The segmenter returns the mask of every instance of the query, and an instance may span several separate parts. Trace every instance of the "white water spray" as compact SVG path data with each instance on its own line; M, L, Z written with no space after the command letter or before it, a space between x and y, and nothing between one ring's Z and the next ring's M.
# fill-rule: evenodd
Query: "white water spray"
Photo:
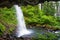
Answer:
M16 35L17 33L17 37L21 37L21 36L30 34L31 32L27 30L24 19L23 13L21 9L22 8L17 5L14 5L14 6L16 10L17 19L18 23L17 31Z

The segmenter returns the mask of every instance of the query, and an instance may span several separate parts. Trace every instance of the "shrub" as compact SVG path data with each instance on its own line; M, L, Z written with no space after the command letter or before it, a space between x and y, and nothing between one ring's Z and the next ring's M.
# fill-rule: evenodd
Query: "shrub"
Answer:
M8 26L8 31L7 32L10 32L11 31L14 30L15 27L17 23L17 21L16 21L16 15L15 15L15 11L13 7L12 8L7 8L8 7L0 8L0 29L2 33L4 30L6 31L4 28L6 28L6 26ZM11 27L13 27L13 29ZM2 24L4 24L2 25ZM2 23L3 22L3 23Z
M44 24L50 25L50 26L55 26L59 24L59 21L53 16L55 12L55 10L54 7L52 7L53 5L51 6L52 3L50 2L50 3L46 2L43 5L44 8L42 10L39 10L39 8L38 5L35 6L31 6L32 5L22 6L22 10L23 10L24 16L25 17L26 24L35 24L36 26L37 24L44 25ZM46 5L49 4L48 6L49 8L45 8L45 7L47 7ZM45 11L47 11L46 13ZM47 10L44 10L47 9ZM50 8L52 8L50 9ZM48 10L50 10L48 11ZM46 3L47 3L47 4ZM45 5L44 5L45 4ZM44 9L45 8L45 9ZM53 10L53 11L52 11ZM47 14L47 15L46 15Z

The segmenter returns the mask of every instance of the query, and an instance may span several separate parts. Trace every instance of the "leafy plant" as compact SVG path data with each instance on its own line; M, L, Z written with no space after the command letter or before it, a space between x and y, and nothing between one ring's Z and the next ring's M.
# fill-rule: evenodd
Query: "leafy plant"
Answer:
M31 24L35 25L33 24L38 25L36 24L45 25L46 24L51 26L55 26L59 24L59 21L54 17L55 9L52 3L53 2L45 2L44 1L42 10L40 10L38 5L34 6L31 5L23 6L22 5L22 9L24 14L25 20L27 25ZM47 8L47 6L48 6L48 7Z
M0 8L0 28L1 32L6 31L4 28L7 28L9 30L7 32L14 30L15 29L10 28L12 27L15 28L16 24L17 24L15 12L14 7L10 8L4 7L5 8ZM2 24L3 24L3 25L2 26ZM6 27L7 26L9 27Z
M0 23L0 34L1 36L4 32L6 28L5 27L5 26Z

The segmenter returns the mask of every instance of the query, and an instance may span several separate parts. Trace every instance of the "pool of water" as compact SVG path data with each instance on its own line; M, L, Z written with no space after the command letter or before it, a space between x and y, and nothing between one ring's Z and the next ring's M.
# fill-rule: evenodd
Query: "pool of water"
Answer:
M28 35L24 35L21 37L32 37L37 38L39 34L40 35L46 35L47 38L49 37L47 35L49 35L49 33L53 35L54 37L54 34L57 38L57 40L60 40L60 30L55 31L48 29L49 30L42 28L29 28L27 29L32 31L32 33Z

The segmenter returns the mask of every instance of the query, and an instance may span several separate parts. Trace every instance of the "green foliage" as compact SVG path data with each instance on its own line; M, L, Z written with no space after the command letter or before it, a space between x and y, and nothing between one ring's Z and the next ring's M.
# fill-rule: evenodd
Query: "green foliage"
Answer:
M42 8L45 14L48 15L54 15L55 11L55 8L52 2L47 2L47 1L43 3L43 7Z
M48 33L42 34L37 33L38 37L37 35L37 38L34 38L33 36L32 40L57 40L57 36L55 34L48 32L50 33L46 32ZM54 36L53 37L53 35L54 35Z
M57 38L57 36L53 33L47 33L44 35L47 35L49 40L54 40L55 39L56 40ZM53 37L53 35L54 35L54 36Z
M6 28L5 27L5 26L0 23L0 35L2 35Z
M45 4L44 7L46 6L47 8L44 8L47 9L46 11L47 11L48 15L46 15L46 12L44 12L44 10L39 10L39 8L37 4L36 6L31 6L32 5L22 6L22 8L25 18L27 24L34 24L35 23L35 24L41 24L44 25L44 24L47 24L53 26L57 25L57 19L54 16L50 15L51 13L53 14L53 12L50 11L48 12L47 10L49 10L48 7ZM52 11L52 8L50 7L51 6L51 4L49 5L49 8L51 8ZM46 4L46 3L45 3ZM50 13L49 13L50 12Z
M14 20L15 18L15 10L14 12L13 8L7 9L9 8L4 7L6 8L0 8L0 12L1 16L0 15L1 20L5 21L6 22L11 24L15 22L16 20ZM12 21L11 22L11 20L12 20ZM17 23L15 23L15 24L16 24Z
M22 9L24 14L25 20L27 25L39 25L37 24L41 25L45 25L46 24L52 26L50 27L54 27L60 29L59 25L60 27L60 21L58 19L60 18L55 18L54 15L56 11L54 6L52 2L46 2L48 1L44 2L42 5L44 6L42 6L42 10L40 10L38 5L32 6L33 5L22 6Z
M7 30L7 32L10 32L10 31L14 30L15 27L17 23L17 21L16 21L16 15L15 15L15 11L13 7L12 8L7 8L8 7L0 8L0 30L1 30L1 32L3 32ZM2 25L2 24L4 24ZM11 28L11 27L13 27ZM7 27L8 26L8 27ZM8 29L8 30L7 29Z
M22 9L25 17L26 23L30 24L31 23L35 23L33 22L37 23L38 19L37 16L38 18L38 10L37 6L38 8L37 4L36 6L27 5L29 6L22 6Z
M42 17L41 15L41 20L42 24L47 24L52 25L56 25L56 20L53 16L49 16L43 15Z

